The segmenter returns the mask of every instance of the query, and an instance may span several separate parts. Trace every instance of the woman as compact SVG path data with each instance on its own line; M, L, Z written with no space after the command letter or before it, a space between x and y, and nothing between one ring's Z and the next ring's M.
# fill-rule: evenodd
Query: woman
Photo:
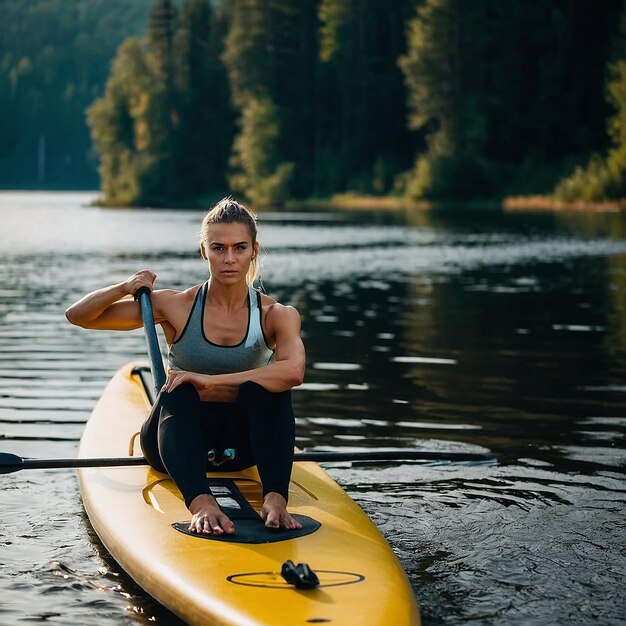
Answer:
M262 518L268 528L300 528L300 524L286 510L295 436L295 422L291 405L290 389L302 383L305 366L305 351L300 335L300 316L294 308L283 305L251 288L257 273L259 248L255 218L244 206L226 197L209 211L202 223L200 249L202 256L209 263L210 277L206 283L182 291L158 290L151 294L155 322L162 326L169 348L169 371L167 379L141 432L142 449L151 466L170 475L180 489L192 516L189 531L205 534L235 533L234 523L221 511L211 492L206 475L209 450L216 451L217 463L228 460L223 469L234 470L257 465L263 486ZM91 329L130 330L143 326L139 304L128 297L142 287L152 288L157 275L145 268L122 282L88 294L69 308L65 314L71 323Z

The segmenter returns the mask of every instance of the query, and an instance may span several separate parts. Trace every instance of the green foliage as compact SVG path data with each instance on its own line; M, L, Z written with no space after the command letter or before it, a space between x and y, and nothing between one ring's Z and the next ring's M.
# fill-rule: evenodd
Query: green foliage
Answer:
M598 152L593 154L585 167L577 166L572 175L560 182L555 189L555 195L558 199L569 202L576 201L593 202L615 200L626 198L626 59L622 59L611 65L609 73L612 78L607 84L608 98L617 111L608 121L608 132L612 145L604 159Z
M218 72L220 47L212 42L212 14L207 0L184 0L180 16L170 0L158 0L152 9L145 43L136 39L126 41L119 49L103 98L97 100L89 109L88 116L95 148L100 158L100 173L105 202L109 204L145 204L158 205L223 189L227 152L223 148L230 145L232 128L227 102L228 94L223 73Z
M0 15L0 162L0 186L97 186L95 167L86 157L90 146L89 133L85 120L84 110L102 90L116 49L126 37L144 32L146 17L152 0L134 0L130 3L125 0L13 0L3 3ZM38 146L45 146L45 161L41 170Z
M414 198L425 199L496 197L517 186L522 179L517 173L532 163L542 164L533 176L524 175L526 193L542 193L551 188L564 163L592 146L601 147L603 142L601 124L607 111L601 98L602 76L596 71L606 54L606 42L619 11L619 1L609 1L597 6L580 0L524 3L512 0L459 2L455 0L424 0L409 23L406 52L399 61L405 77L409 107L409 125L425 137L425 150L417 156L413 180L409 180L408 191Z
M341 48L341 31L350 25L354 14L355 4L352 0L339 1L335 0L321 0L319 11L320 29L320 41L319 58L324 62L331 61L339 52Z
M414 155L415 141L406 129L406 94L397 60L405 45L405 23L413 8L412 0L395 0L392 9L386 0L323 0L319 6L319 42L316 97L315 176L312 190L318 196L346 190L383 194L391 191L394 175L387 173L381 176L381 166L399 171L408 167Z
M224 46L225 28L223 16L212 10L207 0L191 0L183 4L175 43L176 89L179 96L179 137L176 175L184 195L189 197L226 188L227 156L230 150L234 131L234 114L230 102L230 93L226 74L220 58Z
M555 191L555 195L557 199L568 202L582 201L589 202L608 200L607 192L611 182L608 170L604 161L599 154L594 153L585 167L577 167L572 175L560 182Z
M513 0L230 0L15 0L4 4L0 20L0 186L91 181L84 111L89 104L88 118L106 202L125 204L165 204L226 191L227 181L257 204L280 203L291 197L327 196L348 191L369 194L407 193L415 198L444 201L495 198L507 193L545 193L586 154L597 153L586 168L581 166L559 189L563 197L612 197L623 194L626 135L626 82L621 62L626 62L626 15L622 0L542 0L526 3ZM611 63L607 81L597 69ZM146 29L146 38L121 41ZM46 168L38 167L44 152Z
M398 63L404 74L407 87L409 108L408 123L410 128L419 129L432 120L437 120L444 134L448 131L446 121L451 115L455 99L458 95L460 76L455 66L458 62L458 52L455 45L459 25L454 3L449 0L428 0L422 5L418 5L417 16L408 23L408 48L406 54L400 57ZM446 151L452 146L445 146ZM440 140L440 144L446 143Z
M174 77L174 61L173 48L176 29L176 23L178 12L171 0L156 0L150 12L146 37L147 45L150 53L153 70L160 80L170 90Z
M228 75L234 103L239 108L245 106L247 98L256 96L263 85L268 85L271 81L268 49L272 46L268 39L271 34L266 27L271 9L270 5L260 0L233 0L231 21L225 44L223 59Z
M503 95L497 93L498 85L492 75L496 69L492 53L506 44L493 33L509 32L510 15L492 3L479 0L469 3L459 3L452 0L428 0L418 6L416 16L409 22L407 52L398 61L404 75L408 93L409 127L425 133L426 150L416 159L413 178L408 181L407 192L412 198L434 200L487 198L496 193L495 174L488 155L489 145L493 145L494 121L490 114L494 106L504 105ZM503 80L505 88L511 87ZM501 153L499 160L507 157Z
M146 185L150 187L151 172L154 164L152 130L154 115L154 103L149 94L154 93L157 80L149 65L146 53L140 40L133 38L123 43L114 62L111 76L107 83L104 97L96 101L88 110L87 116L91 127L94 146L100 156L100 172L102 190L106 201L111 204L131 205L140 203L146 194Z
M264 131L251 121L259 112L258 103L276 110L279 117L278 133L272 141L281 157L278 161L292 164L280 168L279 180L268 174L273 182L269 186L275 190L286 187L288 178L290 191L298 195L306 195L312 192L312 173L314 169L315 113L315 66L317 50L316 45L316 0L232 0L230 22L223 56L235 107L239 115L239 136L245 135L241 142L235 141L234 161L239 169L236 178L249 170L241 164L241 143L248 144L252 141L251 133ZM276 197L284 195L282 190Z
M293 173L293 163L281 161L278 146L280 131L278 109L268 97L258 97L250 96L243 111L241 125L241 131L235 140L232 163L235 172L231 178L231 185L234 190L242 193L257 205L264 206L283 204L289 197L289 183Z
M611 66L610 70L611 80L607 83L608 98L609 102L615 107L616 113L609 119L608 126L608 133L614 147L619 150L620 147L626 147L626 57Z

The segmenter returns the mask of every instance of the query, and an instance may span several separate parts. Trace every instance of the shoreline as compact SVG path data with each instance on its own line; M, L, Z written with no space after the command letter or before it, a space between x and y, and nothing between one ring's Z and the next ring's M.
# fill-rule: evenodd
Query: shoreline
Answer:
M279 207L250 205L254 211L263 212L268 210L277 211L331 211L335 210L359 212L380 211L394 212L451 210L521 212L567 212L612 213L626 212L626 200L598 202L562 202L550 196L537 195L519 196L508 196L501 199L494 199L463 201L418 201L399 196L378 196L343 193L324 198L291 199ZM213 204L213 200L205 197L161 205L125 207L105 203L99 198L92 205L103 208L163 208L187 210L202 209L206 210Z
M548 195L526 195L508 196L501 199L494 199L463 201L419 201L400 196L378 196L343 193L325 197L317 197L287 200L282 206L260 206L250 205L253 210L261 213L265 211L331 211L335 210L361 212L379 211L396 212L425 212L441 210L457 210L480 211L492 210L507 212L537 212L556 213L567 212L590 213L617 213L626 212L626 198L614 201L592 202L581 201L565 202ZM229 194L225 192L174 201L140 205L125 205L103 201L100 190L86 189L0 189L0 193L89 193L98 194L89 206L111 210L122 209L206 210L221 198Z
M615 201L593 202L580 201L570 202L560 201L550 196L534 195L530 196L511 196L504 198L501 204L502 210L506 212L526 211L545 212L561 212L616 213L626 211L626 199Z
M291 208L300 209L321 208L351 210L388 210L392 211L411 210L427 211L448 209L477 210L500 210L506 212L524 211L543 212L610 212L614 213L626 211L626 198L618 201L590 202L577 201L573 202L562 202L550 196L537 195L507 196L500 200L495 199L464 201L416 201L406 197L373 196L350 194L337 194L326 199L313 199L289 201L286 206Z
M399 196L383 196L361 195L346 193L344 194L336 194L327 198L314 198L299 200L290 200L285 203L284 210L339 210L359 212L376 211L399 212L405 212L409 211L422 212L441 210L459 210L486 211L501 210L502 206L500 201L491 199L466 201L457 201L453 200L442 202L412 200L411 198Z

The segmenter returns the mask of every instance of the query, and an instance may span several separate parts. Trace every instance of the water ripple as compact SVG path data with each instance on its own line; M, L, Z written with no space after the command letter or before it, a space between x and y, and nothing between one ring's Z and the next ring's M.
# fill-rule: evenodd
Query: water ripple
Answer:
M264 281L269 293L301 311L308 363L306 382L293 393L298 444L313 449L427 448L442 451L492 451L499 464L422 463L328 464L327 469L365 509L386 536L409 575L427 624L618 624L625 614L623 587L626 559L622 549L626 513L624 383L626 371L625 333L626 245L623 215L609 236L600 216L589 216L581 227L562 218L480 215L480 219L421 213L377 222L348 214L269 215L261 221ZM27 457L74 457L83 423L113 372L128 361L145 358L143 333L88 332L67 324L64 309L87 291L120 280L141 267L153 267L163 287L179 288L206 279L205 267L197 255L198 212L102 210L87 207L91 194L0 194L0 246L4 253L0 261L0 448ZM47 622L93 626L159 622L179 626L180 622L134 585L105 552L85 518L73 470L35 471L4 475L0 491L1 623Z

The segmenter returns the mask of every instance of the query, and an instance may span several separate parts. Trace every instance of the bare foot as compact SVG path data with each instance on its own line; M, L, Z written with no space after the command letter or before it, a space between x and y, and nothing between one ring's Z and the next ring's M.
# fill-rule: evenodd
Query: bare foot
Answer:
M189 531L201 534L211 534L220 535L224 533L232 534L236 531L233 522L222 512L213 496L206 494L201 494L193 499L190 504L189 509L193 516L189 527Z
M291 529L299 529L303 526L287 512L285 498L281 495L275 492L270 492L265 495L263 505L261 511L261 516L264 521L267 528L276 529L280 528Z

